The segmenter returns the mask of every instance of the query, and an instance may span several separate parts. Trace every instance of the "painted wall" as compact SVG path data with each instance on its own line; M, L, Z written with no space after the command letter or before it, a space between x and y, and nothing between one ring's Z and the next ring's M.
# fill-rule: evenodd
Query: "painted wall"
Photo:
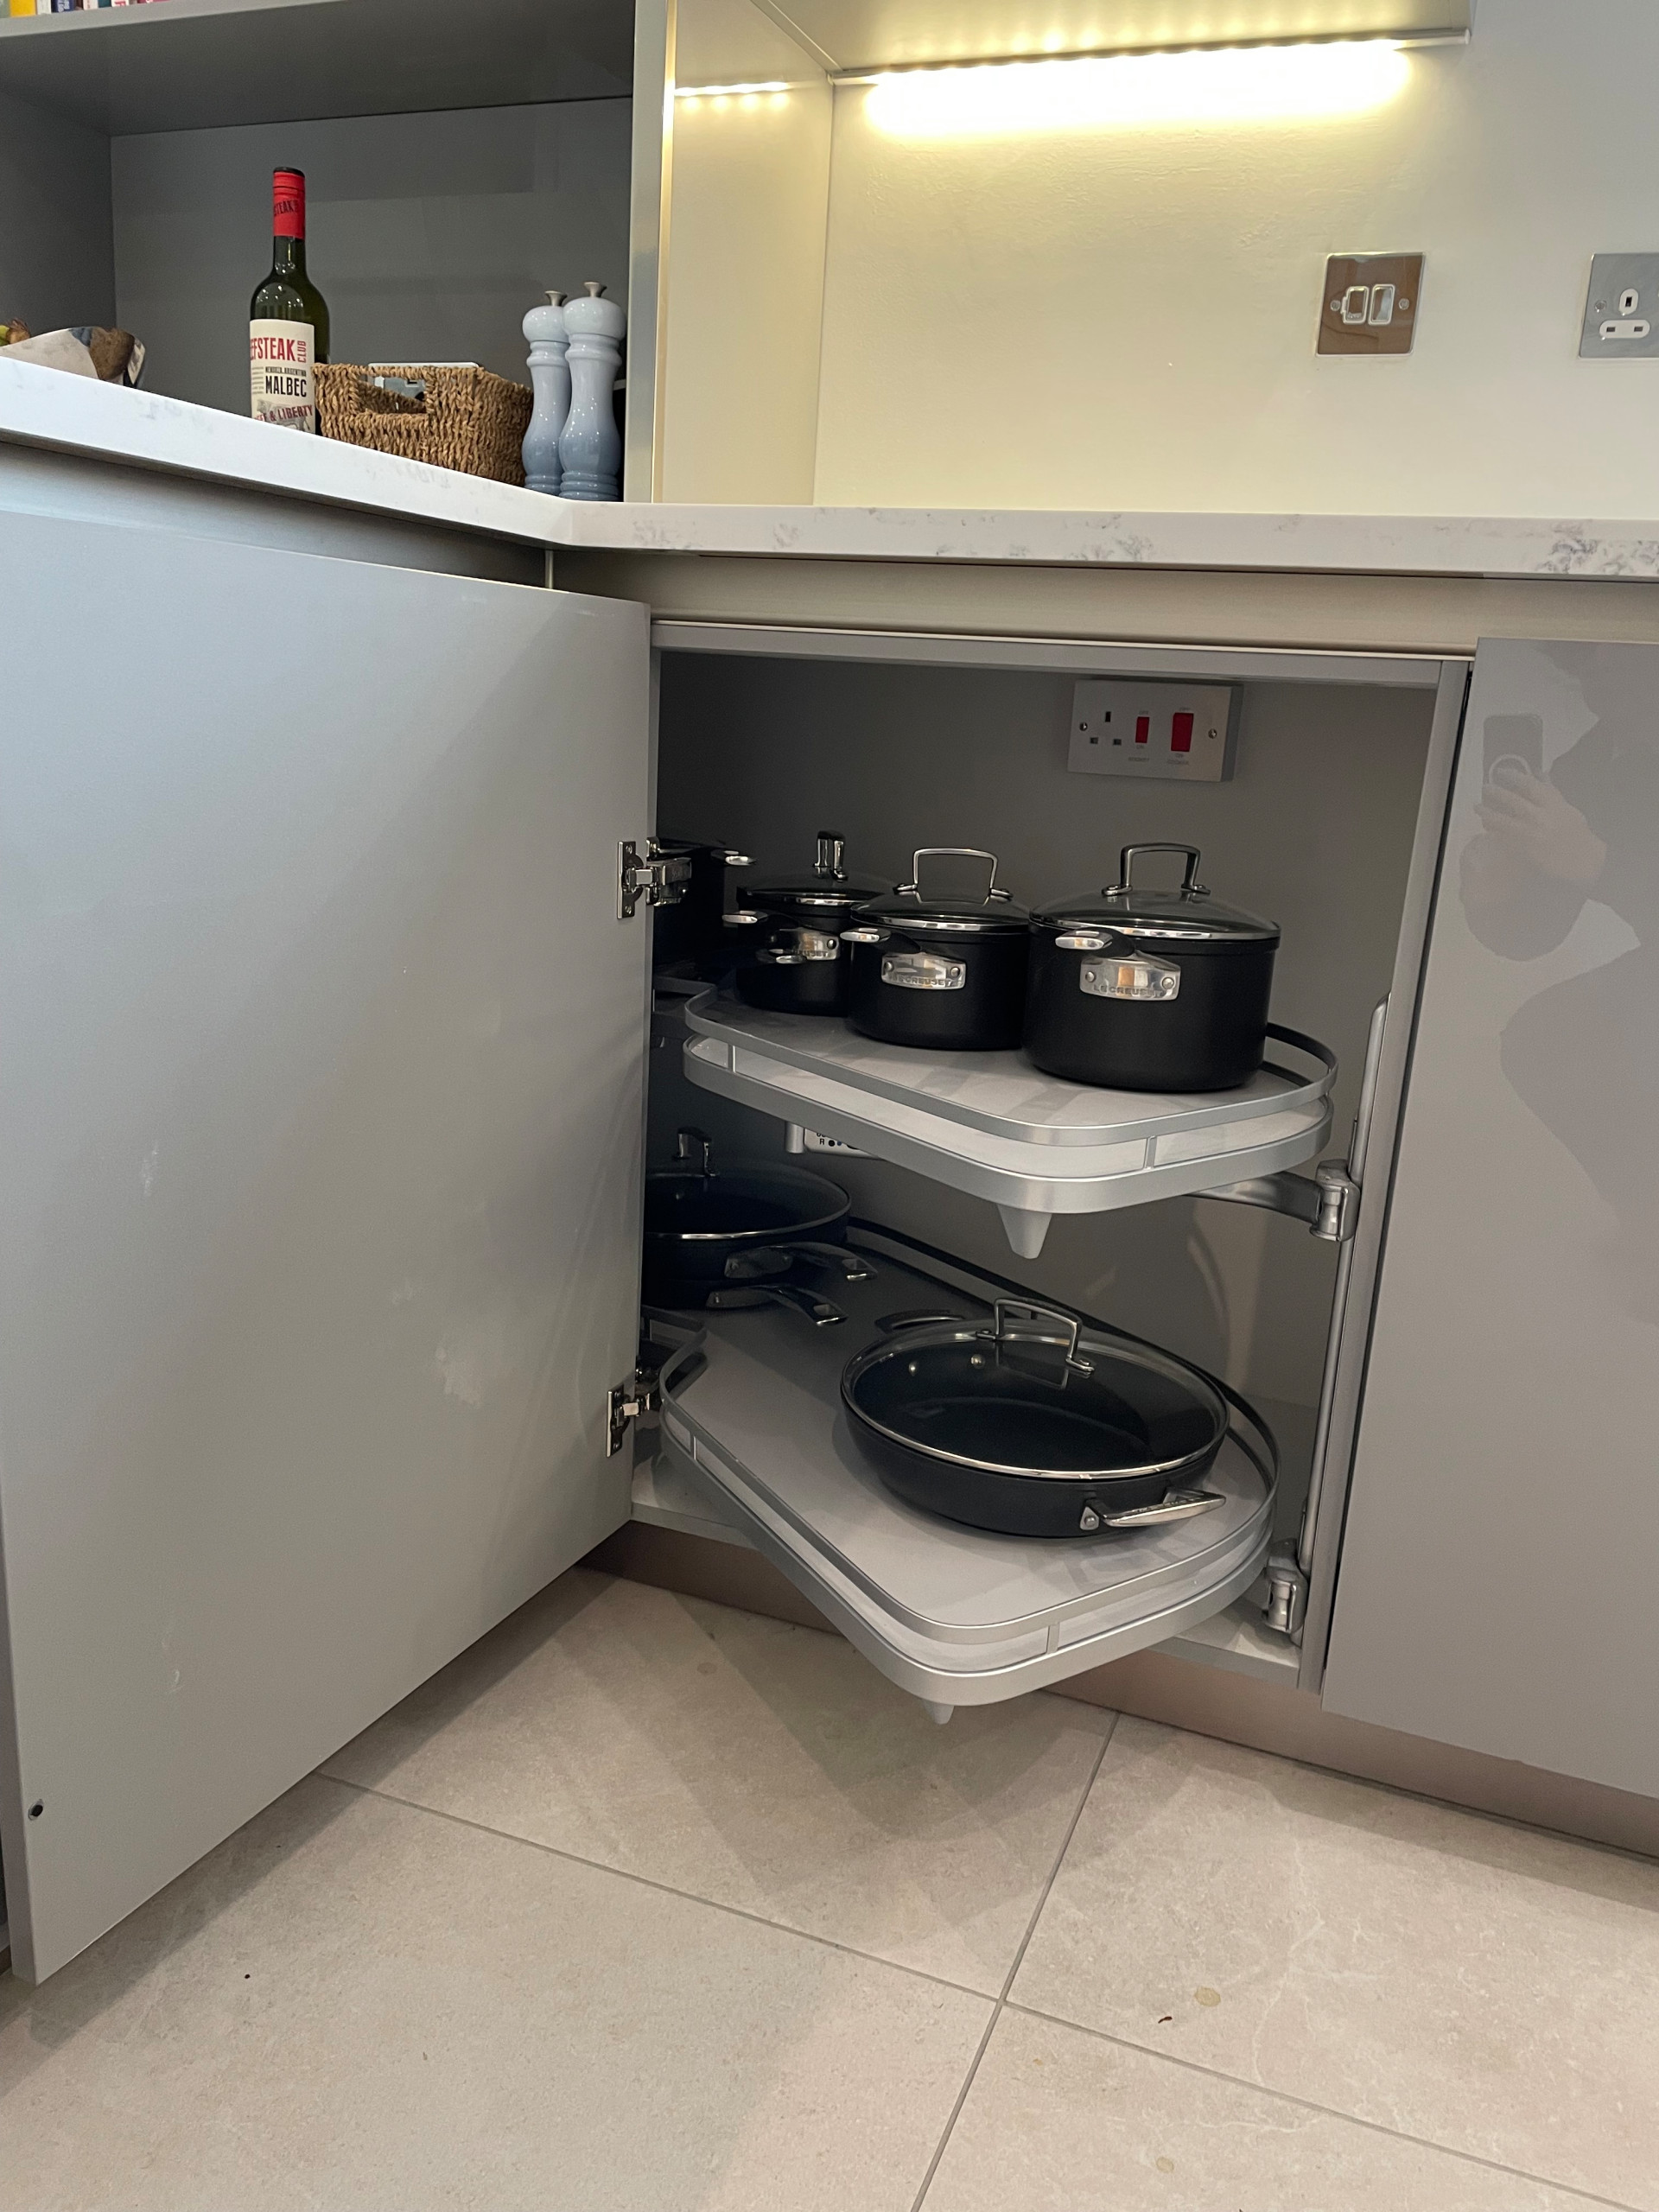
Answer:
M1599 364L1576 358L1592 253L1659 246L1659 175L1646 109L1659 73L1659 10L1651 0L1482 0L1471 46L1415 54L1404 92L1375 112L1313 122L1059 131L928 142L885 137L872 125L863 88L842 88L836 101L816 497L823 503L1640 516L1659 514L1659 361ZM1332 251L1421 249L1429 257L1416 352L1407 359L1319 359L1313 351L1324 259Z
M578 293L590 276L626 297L631 101L620 99L124 137L112 141L117 291L120 318L149 342L146 385L175 397L245 414L248 405L245 302L270 264L270 172L281 162L299 165L308 174L308 268L330 304L333 357L339 361L467 359L527 383L522 317L550 286Z
M67 325L110 323L116 312L110 207L110 148L102 134L54 118L10 97L0 96L0 321L22 320L35 334Z

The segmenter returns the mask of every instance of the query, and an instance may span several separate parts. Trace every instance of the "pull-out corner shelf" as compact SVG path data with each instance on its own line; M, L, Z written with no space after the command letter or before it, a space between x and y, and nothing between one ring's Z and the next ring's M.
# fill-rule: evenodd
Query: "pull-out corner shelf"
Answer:
M1316 1156L1330 1135L1335 1056L1313 1039L1276 1026L1270 1033L1269 1059L1249 1084L1233 1090L1178 1095L1116 1090L1072 1084L1041 1074L1021 1052L934 1052L888 1046L861 1036L840 1019L771 1013L711 990L686 1004L685 1074L696 1084L996 1204L1015 1252L1035 1258L1054 1214L1095 1212L1210 1191L1275 1173ZM1313 1063L1311 1073L1279 1064L1287 1052Z
M887 1253L869 1279L836 1287L847 1325L814 1331L798 1313L774 1308L678 1317L688 1332L661 1370L661 1441L656 1508L642 1516L693 1529L725 1524L774 1562L883 1674L945 1718L954 1707L997 1702L1187 1632L1223 1611L1255 1580L1266 1562L1273 1518L1277 1462L1272 1439L1241 1409L1204 1486L1225 1499L1220 1510L1135 1533L1065 1541L985 1534L918 1511L891 1495L860 1453L839 1402L843 1364L874 1335L880 1316L940 1294L940 1281ZM951 1288L950 1303L971 1310L980 1304Z

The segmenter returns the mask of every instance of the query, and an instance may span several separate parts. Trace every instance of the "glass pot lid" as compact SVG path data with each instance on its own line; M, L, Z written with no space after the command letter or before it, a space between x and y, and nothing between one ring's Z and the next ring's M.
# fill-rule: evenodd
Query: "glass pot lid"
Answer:
M845 837L836 830L818 830L817 836L817 855L811 871L772 876L741 887L741 905L759 904L772 911L782 907L799 907L828 913L849 913L875 895L890 892L893 886L884 879L849 873L845 867Z
M923 848L913 852L911 880L885 896L873 899L860 909L860 920L898 928L987 934L1019 934L1027 931L1031 918L1027 910L1014 903L1011 893L996 884L997 856L979 848ZM922 887L922 863L942 858L958 858L982 861L988 864L988 877L982 893L937 893Z
M1135 843L1122 849L1118 882L1097 892L1041 907L1033 918L1039 926L1084 925L1135 938L1210 942L1219 944L1276 946L1281 936L1276 923L1217 901L1197 879L1201 857L1198 849L1172 842ZM1134 868L1138 855L1175 853L1185 859L1183 882L1177 887L1159 889L1134 883Z

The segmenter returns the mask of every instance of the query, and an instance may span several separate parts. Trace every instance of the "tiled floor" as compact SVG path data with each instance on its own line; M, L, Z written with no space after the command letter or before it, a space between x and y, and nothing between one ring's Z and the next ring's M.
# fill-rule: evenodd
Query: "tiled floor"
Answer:
M836 1638L576 1572L446 1672L36 1994L0 1982L0 2212L1542 2212L1598 2203L1659 2212L1659 1868L1046 1696L957 1717L942 1731Z

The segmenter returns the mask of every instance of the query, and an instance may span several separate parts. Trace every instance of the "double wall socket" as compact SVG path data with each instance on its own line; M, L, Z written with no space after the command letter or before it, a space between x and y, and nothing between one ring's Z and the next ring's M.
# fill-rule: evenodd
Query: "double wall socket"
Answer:
M1580 358L1605 359L1659 357L1659 253L1611 253L1594 256L1580 348Z
M1192 685L1161 681L1083 679L1075 687L1067 766L1074 772L1216 783L1231 778L1240 699L1239 687Z

